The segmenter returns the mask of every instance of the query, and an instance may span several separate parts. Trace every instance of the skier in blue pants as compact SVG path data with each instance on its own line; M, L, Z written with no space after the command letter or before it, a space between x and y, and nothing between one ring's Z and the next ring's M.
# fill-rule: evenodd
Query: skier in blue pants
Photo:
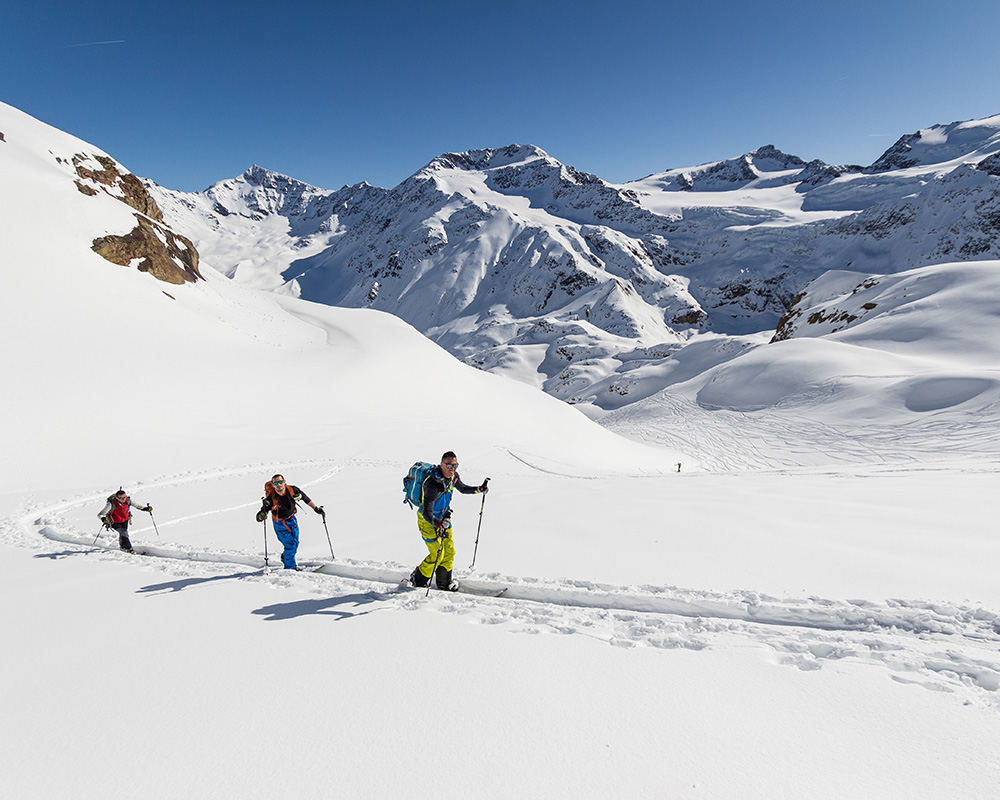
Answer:
M265 485L265 495L262 499L263 505L256 518L262 523L270 512L274 530L279 541L283 546L282 561L285 569L298 569L295 560L299 542L299 531L296 517L296 502L304 503L326 519L323 507L317 507L311 499L298 487L287 483L281 474L276 474Z

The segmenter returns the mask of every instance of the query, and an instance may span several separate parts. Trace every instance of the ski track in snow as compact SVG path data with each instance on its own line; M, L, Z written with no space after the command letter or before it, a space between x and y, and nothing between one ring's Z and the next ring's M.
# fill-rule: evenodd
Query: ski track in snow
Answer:
M273 621L313 614L347 617L376 610L423 611L430 609L515 632L589 636L614 646L699 650L715 646L770 648L776 663L804 670L816 670L840 661L867 664L889 670L893 679L938 691L961 693L965 701L1000 709L1000 614L974 606L894 600L884 603L767 597L750 591L723 594L664 586L611 586L563 579L555 581L477 573L457 576L484 596L409 589L399 584L410 568L401 564L344 560L304 563L307 568L325 570L296 572L264 567L262 555L245 551L198 548L161 543L141 545L146 556L122 554L106 535L94 545L94 537L65 520L66 512L104 499L104 493L92 493L41 506L27 506L0 521L0 539L11 545L46 551L54 541L68 546L60 552L39 552L37 558L85 557L137 566L165 577L139 590L154 594L184 591L206 583L226 580L263 582L305 596L252 610L264 620ZM133 492L244 474L259 474L263 465L247 465L169 477L138 485ZM312 460L289 466L328 467L315 484L336 474L347 464ZM223 508L158 522L161 529L186 519L227 511ZM507 587L503 598L492 598L493 591Z

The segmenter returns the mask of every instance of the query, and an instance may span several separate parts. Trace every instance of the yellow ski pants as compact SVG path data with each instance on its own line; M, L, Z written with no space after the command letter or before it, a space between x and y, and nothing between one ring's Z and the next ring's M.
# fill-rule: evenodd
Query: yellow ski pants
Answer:
M435 570L435 565L442 567L448 571L452 572L455 553L451 527L447 528L444 537L440 539L438 533L433 526L424 519L422 515L418 513L417 518L419 531L429 552L428 556L418 566L420 573L426 578L432 578Z

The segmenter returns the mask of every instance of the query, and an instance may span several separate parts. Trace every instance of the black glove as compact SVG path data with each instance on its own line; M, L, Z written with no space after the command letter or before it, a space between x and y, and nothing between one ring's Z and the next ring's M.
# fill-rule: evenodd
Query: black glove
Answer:
M259 522L263 522L266 520L268 512L264 509L261 509L256 515L256 520Z
M488 493L489 489L488 484L489 479L486 479L478 488L478 492L483 494Z
M106 516L101 516L100 519L101 521L105 527L109 527L110 525L110 521L108 517Z
M151 504L146 504L148 505L144 508L140 510L142 510L149 513L152 513L152 508Z
M324 508L321 506L315 508L316 513L319 514L325 519L325 512Z

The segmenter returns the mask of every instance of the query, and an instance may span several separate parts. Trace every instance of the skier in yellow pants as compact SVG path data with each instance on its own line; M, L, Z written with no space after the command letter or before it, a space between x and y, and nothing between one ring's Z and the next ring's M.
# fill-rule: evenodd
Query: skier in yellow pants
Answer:
M455 489L464 494L487 493L489 488L485 482L479 486L469 486L463 483L458 474L458 459L454 452L448 451L442 456L441 463L425 479L423 483L420 508L417 516L418 528L428 550L428 555L414 570L409 579L414 586L426 587L433 576L439 589L458 591L458 582L452 579L452 573L455 551L450 520L451 512L450 505L452 493Z

